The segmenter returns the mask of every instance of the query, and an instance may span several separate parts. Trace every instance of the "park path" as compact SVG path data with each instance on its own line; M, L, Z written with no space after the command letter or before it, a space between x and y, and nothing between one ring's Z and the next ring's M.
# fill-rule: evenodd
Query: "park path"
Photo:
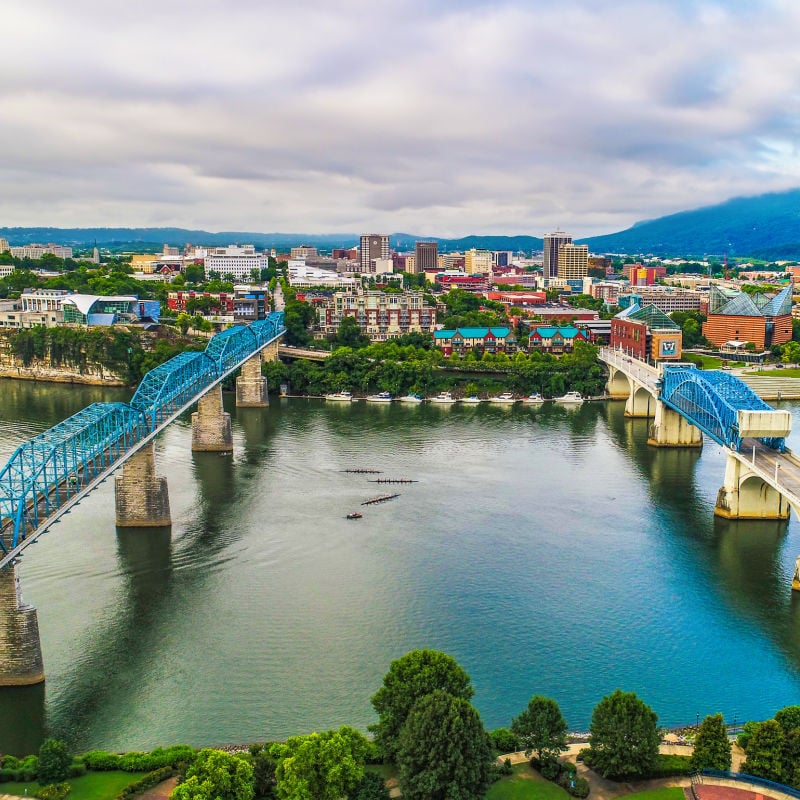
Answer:
M137 797L137 800L168 800L171 793L177 784L177 777L175 776L164 781L149 789Z

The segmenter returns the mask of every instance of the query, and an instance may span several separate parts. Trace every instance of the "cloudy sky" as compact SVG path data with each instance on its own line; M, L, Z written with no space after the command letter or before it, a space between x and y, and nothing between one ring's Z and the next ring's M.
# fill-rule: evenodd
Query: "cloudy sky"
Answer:
M0 12L0 226L171 226L283 232L402 231L423 235L453 236L474 233L540 234L559 226L578 236L620 230L639 220L740 196L800 186L800 159L797 152L800 79L800 4L795 0L439 0L43 0L2 0Z

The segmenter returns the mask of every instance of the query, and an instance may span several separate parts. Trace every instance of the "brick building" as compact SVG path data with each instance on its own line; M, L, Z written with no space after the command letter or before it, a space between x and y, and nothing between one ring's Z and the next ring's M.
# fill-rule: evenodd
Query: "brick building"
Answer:
M665 314L652 305L641 307L633 304L611 320L610 346L622 350L639 359L652 362L668 360L679 360L682 352L682 332L679 326Z
M711 287L707 320L703 325L703 335L719 348L729 341L753 342L758 350L765 350L775 345L784 344L792 339L792 284L775 295L761 294L750 295L730 289L722 289L715 285Z

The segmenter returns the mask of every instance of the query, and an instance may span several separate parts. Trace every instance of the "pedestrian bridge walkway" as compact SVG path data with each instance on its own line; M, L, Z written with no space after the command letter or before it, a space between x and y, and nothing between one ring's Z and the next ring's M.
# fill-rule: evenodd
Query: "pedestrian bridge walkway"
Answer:
M272 313L265 319L246 326L231 327L213 336L202 352L184 352L146 373L130 403L95 403L18 447L0 472L0 569L6 566L63 514L67 513L101 482L152 441L158 433L236 370L251 361L260 378L261 352L272 344L277 352L277 342L284 333L283 313Z

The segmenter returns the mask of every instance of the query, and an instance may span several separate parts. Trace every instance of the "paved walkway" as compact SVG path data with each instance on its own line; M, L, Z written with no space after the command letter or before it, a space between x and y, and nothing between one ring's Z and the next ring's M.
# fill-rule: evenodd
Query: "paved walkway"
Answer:
M171 793L177 784L177 775L156 785L138 796L137 800L168 800Z

